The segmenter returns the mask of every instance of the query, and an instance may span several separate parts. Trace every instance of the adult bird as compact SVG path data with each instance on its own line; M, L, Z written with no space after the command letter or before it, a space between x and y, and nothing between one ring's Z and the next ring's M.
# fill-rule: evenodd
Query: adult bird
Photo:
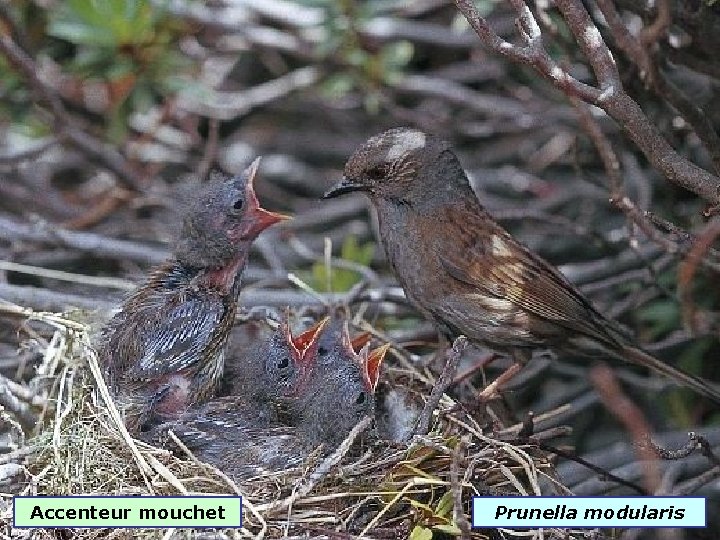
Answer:
M703 380L665 363L638 348L621 330L617 324L604 317L557 269L516 240L495 221L479 202L457 157L447 142L440 138L415 129L396 128L372 137L356 151L347 162L342 180L324 195L328 198L357 191L367 195L377 211L381 239L388 258L409 300L449 338L464 335L470 340L511 356L519 362L529 361L532 349L549 348L574 352L593 357L612 357L650 368L720 404L720 391Z

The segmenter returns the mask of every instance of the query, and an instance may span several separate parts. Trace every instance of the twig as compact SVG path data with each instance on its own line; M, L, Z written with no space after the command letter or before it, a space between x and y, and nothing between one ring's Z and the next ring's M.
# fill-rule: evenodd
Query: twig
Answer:
M337 465L347 453L355 440L372 422L372 417L366 416L354 427L343 441L334 452L325 458L313 471L308 478L299 485L292 495L282 500L256 506L257 512L266 511L274 511L285 508L291 505L298 499L307 495L327 474L330 469Z
M624 24L612 0L597 0L597 3L607 22L611 33L617 44L630 60L636 64L640 72L640 77L648 83L660 97L666 99L669 104L675 108L692 127L708 151L715 167L716 172L720 171L720 138L715 130L709 117L674 84L662 72L648 50L666 31L670 23L670 10L668 0L658 0L658 16L653 24L644 28L638 38L632 36Z
M45 222L40 222L33 224L24 223L4 216L0 216L0 238L10 241L24 241L41 242L74 249L97 256L129 260L150 265L160 264L168 258L169 252L161 246L144 245L140 243L116 239L106 236L93 233L70 231Z
M22 264L9 261L4 261L0 260L0 271L6 271L22 273L35 276L82 284L90 286L103 287L128 291L136 289L137 285L129 281L115 278L98 277L72 273Z
M515 376L522 368L521 363L514 363L504 371L491 383L477 395L477 399L481 402L486 402L495 399L499 396L499 389Z
M638 450L638 457L643 467L645 487L648 493L654 493L662 481L657 463L657 454L647 447L643 447L641 443L646 440L651 429L641 410L626 396L615 378L611 368L605 365L599 365L592 368L590 378L596 387L605 406L616 416L629 432Z
M663 459L668 460L675 460L682 459L689 456L699 449L702 454L710 460L713 465L720 466L720 458L715 454L709 441L704 437L694 432L688 432L688 442L680 448L676 450L670 450L665 448L654 442L648 437L641 441L639 444L650 448Z
M652 164L658 170L670 181L691 191L715 206L720 205L720 178L697 166L676 152L648 119L638 104L624 92L613 58L597 28L580 0L556 0L556 5L564 17L579 46L592 66L598 82L597 88L578 81L558 65L544 49L540 29L526 3L521 0L508 0L518 13L519 30L524 46L517 46L500 38L479 14L472 0L454 0L457 6L486 46L515 62L531 66L569 97L575 97L602 108L619 124Z
M591 470L603 478L629 488L641 495L648 495L647 490L632 482L622 478L598 466L591 463L577 455L571 452L566 451L533 438L527 441L519 440L519 442L526 442L535 445L542 450L556 454L561 457L579 464Z
M464 512L463 505L463 488L459 472L460 464L465 458L465 456L469 442L467 435L460 439L452 453L452 459L450 473L451 490L453 499L453 521L460 530L462 540L470 540L472 527Z
M695 304L692 297L692 285L699 262L703 259L704 254L709 250L717 237L720 236L720 220L713 220L708 223L699 235L689 251L685 260L681 262L678 272L678 294L681 302L683 319L687 328L694 332L703 333L707 331L697 315Z
M468 344L467 338L460 336L453 343L451 348L446 352L447 360L443 370L440 376L435 383L429 397L424 406L423 410L419 416L414 428L409 434L407 440L411 440L415 435L426 435L429 431L432 416L440 401L443 395L454 379L459 361L463 352Z
M50 107L55 120L56 126L64 137L68 139L71 143L86 154L103 162L109 169L113 171L126 186L134 191L144 191L141 180L122 155L112 148L98 141L74 125L72 119L54 90L38 76L39 70L33 59L14 43L9 34L1 34L0 39L0 51L14 67L20 71L30 85Z

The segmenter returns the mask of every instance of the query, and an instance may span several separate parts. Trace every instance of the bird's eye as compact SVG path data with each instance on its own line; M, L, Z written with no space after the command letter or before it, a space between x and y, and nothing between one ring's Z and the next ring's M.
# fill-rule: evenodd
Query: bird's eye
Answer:
M357 405L361 405L366 401L366 397L365 392L361 392L357 397L355 401L355 402Z
M289 360L288 358L283 356L278 362L276 366L280 369L284 369L288 367L289 365Z
M243 199L238 199L234 202L233 207L236 210L242 210L244 203Z
M384 166L380 165L375 165L367 170L366 174L369 179L376 180L380 180L386 175L386 171Z
M320 346L318 349L318 354L322 356L324 356L328 352L326 348L324 346Z

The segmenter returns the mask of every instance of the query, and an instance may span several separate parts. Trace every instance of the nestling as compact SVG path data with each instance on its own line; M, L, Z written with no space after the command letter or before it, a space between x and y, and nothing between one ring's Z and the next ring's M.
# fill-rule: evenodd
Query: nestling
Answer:
M341 343L330 344L323 367L318 364L318 344L320 323L300 335L306 336L304 353L290 387L282 383L278 390L265 392L275 397L268 402L255 400L253 392L221 398L190 409L174 421L156 427L142 437L152 443L166 445L169 429L201 460L216 466L235 480L245 480L252 477L269 474L302 465L319 445L325 453L332 451L364 416L373 414L373 394L386 346L369 353L366 347L359 355L351 348L350 339L345 325ZM286 349L294 346L289 340ZM292 354L292 363L299 361ZM283 331L277 336L289 336Z
M222 371L226 340L235 316L242 275L252 242L265 228L288 218L260 208L253 186L259 163L259 158L238 176L210 182L190 205L184 218L181 234L170 259L151 273L145 284L129 297L103 330L98 355L108 384L124 414L127 427L133 433L150 421L160 421L178 416L189 406L210 397L216 389Z

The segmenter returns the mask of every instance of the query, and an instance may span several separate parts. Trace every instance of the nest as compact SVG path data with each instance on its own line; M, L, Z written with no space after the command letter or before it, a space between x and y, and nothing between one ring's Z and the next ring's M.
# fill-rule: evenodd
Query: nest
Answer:
M363 436L371 422L369 418L358 424L343 443L329 456L310 455L303 466L237 484L219 470L198 460L188 452L181 456L130 438L104 384L86 325L61 315L35 312L15 306L2 307L17 314L52 325L56 329L30 388L39 388L37 404L41 406L32 438L26 440L20 424L4 412L4 419L11 424L18 449L4 456L3 464L17 468L12 493L23 495L242 495L243 501L243 528L212 532L217 538L309 536L331 535L340 531L373 538L402 537L431 538L434 532L476 538L495 538L501 532L470 530L470 504L472 496L493 493L539 496L542 477L552 479L554 473L547 457L528 447L517 446L483 435L480 425L447 396L443 397L434 416L433 436L418 437L409 445L376 441ZM99 537L170 538L170 530L74 529L62 538L89 539ZM56 538L54 531L38 529L20 531L20 538ZM12 505L10 495L3 494L1 519L11 523ZM186 532L186 537L209 537L200 529Z

